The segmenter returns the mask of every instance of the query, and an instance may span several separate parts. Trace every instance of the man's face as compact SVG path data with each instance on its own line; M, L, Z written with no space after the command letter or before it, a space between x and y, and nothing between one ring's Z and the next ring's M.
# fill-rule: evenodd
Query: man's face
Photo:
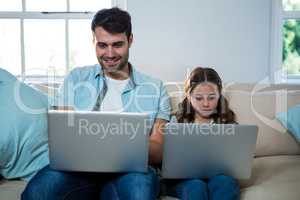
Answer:
M101 27L97 27L95 30L94 35L94 42L96 51L96 55L99 63L103 68L105 72L112 73L121 72L128 66L129 50L130 47L132 42L132 37L131 35L128 39L125 33L120 33L112 34L108 32Z

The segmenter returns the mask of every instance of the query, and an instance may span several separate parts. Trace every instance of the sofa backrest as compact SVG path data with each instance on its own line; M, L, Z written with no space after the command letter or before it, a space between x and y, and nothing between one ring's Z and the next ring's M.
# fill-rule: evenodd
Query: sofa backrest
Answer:
M300 85L274 84L269 85L267 84L248 84L228 83L223 86L223 94L228 99L230 108L235 112L237 121L240 124L256 124L259 128L258 138L256 148L256 156L288 155L300 154L300 145L288 131L279 123L275 117L276 113L279 112L285 111L290 107L300 103ZM166 88L171 98L172 111L176 111L178 104L183 98L183 83L166 83Z
M278 112L285 111L292 106L300 103L300 85L278 84L258 84L236 83L226 83L223 87L223 94L228 99L230 108L235 112L238 123L243 124L256 124L259 128L258 138L256 148L256 156L288 155L300 154L300 145L288 131L276 120L275 115ZM183 82L170 82L164 84L170 96L172 111L176 111L179 103L184 98L183 86ZM44 87L46 86L35 85L36 88L43 91L52 97L54 88Z

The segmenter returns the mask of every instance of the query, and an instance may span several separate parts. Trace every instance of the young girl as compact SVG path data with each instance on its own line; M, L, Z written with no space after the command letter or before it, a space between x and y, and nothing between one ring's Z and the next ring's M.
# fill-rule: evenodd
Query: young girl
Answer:
M179 109L175 115L178 123L197 123L201 124L208 123L218 123L222 124L235 123L234 119L235 115L228 107L228 102L222 94L222 82L217 72L211 68L196 67L191 73L185 84L185 98L179 105ZM239 199L239 187L236 181L231 177L223 175L218 175L205 180L197 179L193 179L170 181L166 181L167 190L168 195L177 197L183 200L206 200L210 199L215 200L235 200Z

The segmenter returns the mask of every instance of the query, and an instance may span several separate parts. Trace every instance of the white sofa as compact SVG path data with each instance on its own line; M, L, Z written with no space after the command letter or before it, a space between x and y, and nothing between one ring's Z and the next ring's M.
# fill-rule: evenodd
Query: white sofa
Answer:
M300 85L276 85L254 84L238 84L226 84L224 88L224 95L229 99L230 106L236 114L237 120L241 124L256 124L259 128L259 132L256 149L255 158L253 164L252 175L251 179L244 181L239 181L241 188L241 200L264 200L268 199L275 200L300 200L300 145L288 131L284 129L281 125L275 118L275 114L280 111L284 111L289 107L300 103ZM0 200L14 200L18 199L26 184L25 182L16 180L12 181L2 181L0 183ZM165 85L171 97L173 110L176 110L178 103L182 98L182 83L170 83ZM165 200L174 198L166 197L161 197Z

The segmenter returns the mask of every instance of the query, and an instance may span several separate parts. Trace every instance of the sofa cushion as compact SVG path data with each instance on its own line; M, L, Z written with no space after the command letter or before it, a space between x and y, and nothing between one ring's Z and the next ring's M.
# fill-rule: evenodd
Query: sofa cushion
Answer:
M14 181L0 181L0 200L19 200L22 192L25 189L26 183L25 181L12 180Z
M300 146L294 138L278 121L275 116L277 112L286 111L290 107L300 102L300 91L271 91L252 93L253 92L233 91L225 92L225 95L229 102L230 107L235 113L239 124L253 124L258 125L259 128L256 149L256 156L285 155L300 154Z
M271 156L255 158L254 160L251 179L247 181L240 181L241 189L241 200L251 200L264 199L281 200L285 199L292 200L299 200L300 194L300 155L293 155L291 156Z
M20 178L28 180L41 168L48 164L48 151L47 122L46 113L48 105L47 96L46 96L35 90L25 84L18 81L15 77L4 70L0 69L0 110L1 116L0 125L1 129L0 146L0 174L7 179Z

